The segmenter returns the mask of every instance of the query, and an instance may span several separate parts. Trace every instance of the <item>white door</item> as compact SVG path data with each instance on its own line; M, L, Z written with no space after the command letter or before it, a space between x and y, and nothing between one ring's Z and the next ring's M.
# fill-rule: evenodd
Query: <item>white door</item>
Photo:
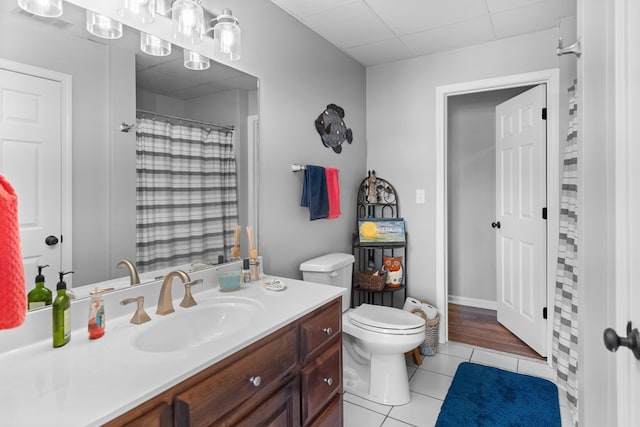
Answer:
M633 0L616 2L615 24L616 32L616 94L615 188L616 210L615 224L616 274L615 281L616 293L615 310L616 324L612 326L620 336L627 337L627 322L632 321L632 328L640 330L640 248L640 192L637 187L640 182L640 128L636 120L640 112L640 100L637 95L640 90L640 82L637 77L637 71L640 66L640 52L636 49L640 39L640 29L637 24L640 14L640 2ZM629 349L622 347L617 350L615 357L617 373L617 407L612 408L617 416L617 425L624 426L638 425L640 417L640 362Z
M546 222L542 217L542 210L546 205L546 122L542 117L542 110L546 105L546 85L539 85L501 104L496 107L496 219L493 225L496 230L497 272L497 320L540 354L546 357L547 349L546 321L543 317L543 309L546 304Z
M0 173L6 177L17 193L22 250L27 290L32 288L38 265L49 265L47 272L49 287L55 284L56 272L61 271L61 244L44 243L49 235L59 240L61 235L61 130L62 126L61 111L62 90L60 82L6 69L0 63Z

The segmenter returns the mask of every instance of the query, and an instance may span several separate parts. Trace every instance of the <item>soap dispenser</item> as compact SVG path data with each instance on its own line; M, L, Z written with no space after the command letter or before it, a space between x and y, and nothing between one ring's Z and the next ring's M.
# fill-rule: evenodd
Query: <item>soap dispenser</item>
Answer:
M64 275L74 272L70 271L68 272L59 272L59 281L56 287L57 293L55 300L53 301L52 314L52 321L53 343L54 348L63 346L69 342L71 337L70 307L71 307L70 299L66 290L66 283L63 279Z
M37 266L38 270L38 274L35 279L35 288L31 290L28 294L28 310L31 310L53 304L52 303L52 291L45 287L45 278L41 271L45 268L50 266L48 265L44 265L42 266Z
M104 335L106 326L105 319L104 303L100 292L96 286L94 290L91 293L91 298L89 312L88 327L89 339L98 339Z

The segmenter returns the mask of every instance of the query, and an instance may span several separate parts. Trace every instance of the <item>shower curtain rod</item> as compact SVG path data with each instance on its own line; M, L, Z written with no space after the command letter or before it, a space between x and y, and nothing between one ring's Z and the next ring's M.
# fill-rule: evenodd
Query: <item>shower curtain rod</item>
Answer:
M219 130L231 131L235 130L233 125L222 125L209 123L202 121L197 120L178 117L139 109L136 109L137 115L139 114L147 117L153 119L157 117L161 117L169 120L200 125Z

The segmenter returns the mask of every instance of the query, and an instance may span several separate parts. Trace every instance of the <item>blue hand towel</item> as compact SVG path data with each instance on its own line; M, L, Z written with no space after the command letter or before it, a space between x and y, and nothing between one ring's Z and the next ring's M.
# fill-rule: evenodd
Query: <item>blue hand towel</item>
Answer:
M302 192L302 196L300 205L309 208L310 220L322 219L328 217L329 209L329 202L326 181L325 169L323 167L311 165L306 165Z

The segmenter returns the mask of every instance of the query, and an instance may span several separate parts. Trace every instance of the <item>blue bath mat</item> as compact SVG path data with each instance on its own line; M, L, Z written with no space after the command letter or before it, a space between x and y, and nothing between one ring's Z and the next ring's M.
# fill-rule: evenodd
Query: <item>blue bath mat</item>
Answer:
M561 427L557 386L550 381L540 378L511 372L492 367L466 362L460 364L441 408L436 427L482 426L501 427Z

